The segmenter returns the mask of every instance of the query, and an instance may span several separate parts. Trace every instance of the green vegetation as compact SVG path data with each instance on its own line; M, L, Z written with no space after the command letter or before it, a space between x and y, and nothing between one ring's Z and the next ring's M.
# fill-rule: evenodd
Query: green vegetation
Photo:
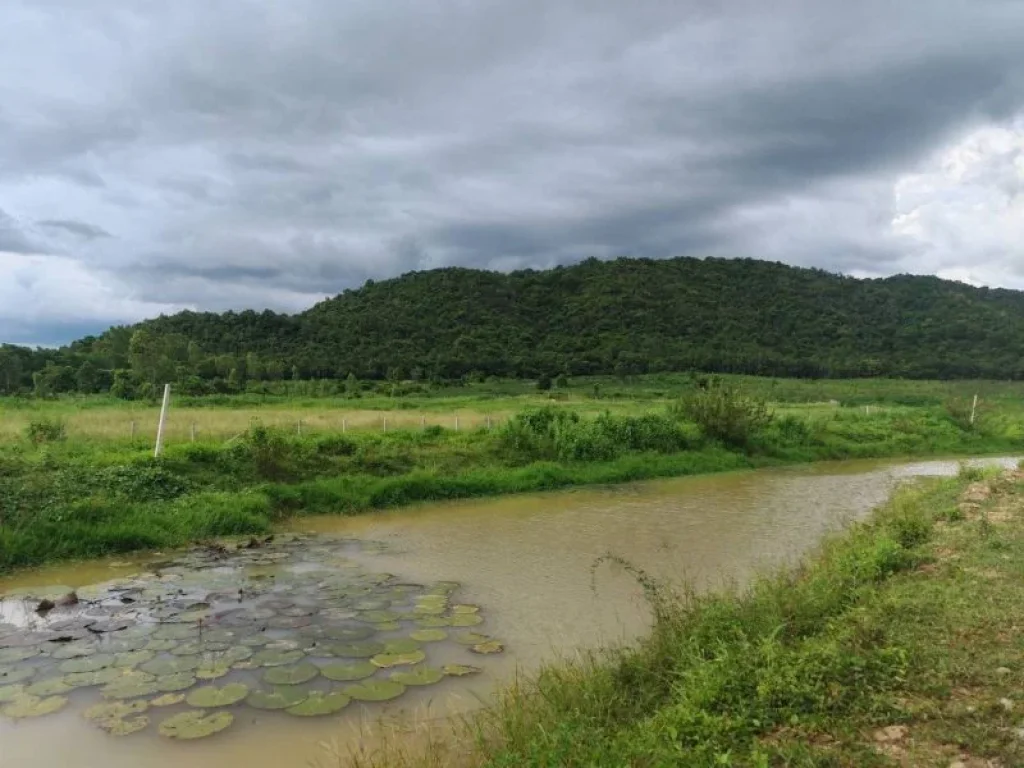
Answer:
M381 764L446 765L455 752L466 765L505 766L881 766L1020 765L1024 747L1024 648L1019 627L1024 585L1024 472L983 479L973 470L953 479L927 481L902 491L870 520L825 545L819 556L798 569L762 579L743 592L699 596L674 594L625 562L647 592L656 617L653 634L640 645L548 667L534 680L509 689L497 707L482 714L469 734L476 746L440 740L422 760L387 754Z
M808 390L803 382L675 377L673 394L650 379L630 384L634 399L571 399L526 408L499 423L459 431L439 426L353 432L284 430L251 423L228 440L171 441L161 459L151 458L149 441L81 436L79 416L98 415L108 423L117 409L91 403L37 403L8 413L29 415L22 436L0 441L0 570L58 559L173 546L219 536L268 532L288 517L305 514L350 514L432 500L456 499L747 468L784 462L892 456L1010 452L1024 444L1024 422L1013 385L976 385L993 396L982 401L972 425L959 407L963 384L917 384L916 405L900 405L904 383L892 382L894 400L866 408L819 403L823 389ZM479 409L536 401L513 398L488 400L480 393ZM782 400L796 400L801 393L813 401L765 405L767 392ZM843 382L823 382L822 387L849 390L855 403L857 390ZM617 390L606 379L602 387L612 396ZM252 411L236 411L247 421Z
M530 379L534 391L563 390L577 377L604 374L623 378L649 373L693 370L791 377L1024 378L1019 350L1024 339L1024 292L973 287L932 277L899 276L880 280L864 280L761 261L681 258L665 260L589 260L571 267L503 274L455 268L413 273L346 292L293 317L272 312L184 313L110 330L55 351L0 345L0 394L106 393L118 399L154 398L167 381L191 395L240 393L313 396L361 396L373 380L390 392L423 393L428 383L479 381L492 377Z

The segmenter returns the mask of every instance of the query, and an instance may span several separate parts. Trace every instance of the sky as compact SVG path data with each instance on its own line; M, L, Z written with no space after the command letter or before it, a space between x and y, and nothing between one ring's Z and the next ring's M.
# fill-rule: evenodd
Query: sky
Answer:
M548 267L588 258L696 256L752 257L858 275L932 274L973 283L1024 289L1024 6L1019 0L633 0L4 0L0 5L0 342L52 346L122 323L188 308L298 310L366 280L449 265L505 270Z

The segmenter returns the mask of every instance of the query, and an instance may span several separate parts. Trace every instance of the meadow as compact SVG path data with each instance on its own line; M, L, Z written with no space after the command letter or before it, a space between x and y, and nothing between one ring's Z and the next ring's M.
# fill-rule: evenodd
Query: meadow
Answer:
M1024 446L1024 385L993 382L815 381L667 375L622 379L578 379L541 393L532 382L492 381L457 387L409 387L403 394L386 384L352 397L277 396L254 392L228 397L174 397L164 455L152 457L157 408L153 403L128 403L104 397L0 400L0 570L53 560L173 546L216 536L267 532L291 516L312 513L350 514L425 501L483 496L830 459L1013 452Z

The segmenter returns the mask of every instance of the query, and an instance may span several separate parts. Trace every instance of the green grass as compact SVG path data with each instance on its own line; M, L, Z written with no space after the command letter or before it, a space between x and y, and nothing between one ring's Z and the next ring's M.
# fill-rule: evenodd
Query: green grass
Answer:
M976 476L926 481L900 492L870 520L825 545L819 555L799 569L760 579L746 591L698 596L672 594L628 563L656 610L654 633L637 647L604 652L547 667L535 679L512 686L464 732L432 744L428 754L403 754L400 747L371 761L377 765L468 765L501 768L540 766L948 766L958 759L966 765L1024 766L1024 643L1020 607L1024 602L1024 475L1016 473L983 483L995 493L979 505L958 505L958 497Z
M1024 421L1012 400L986 405L973 428L943 406L827 407L806 404L777 406L770 424L719 439L713 425L688 422L701 417L669 403L634 400L603 412L561 403L523 411L491 429L389 429L388 433L365 431L304 433L253 426L231 440L172 441L161 459L151 458L149 445L124 439L88 438L39 426L56 411L42 407L30 420L37 428L18 438L0 442L0 571L54 560L175 546L220 535L264 532L292 516L315 513L349 514L428 501L477 497L831 459L1014 452L1024 446ZM750 391L750 381L729 380L741 393Z

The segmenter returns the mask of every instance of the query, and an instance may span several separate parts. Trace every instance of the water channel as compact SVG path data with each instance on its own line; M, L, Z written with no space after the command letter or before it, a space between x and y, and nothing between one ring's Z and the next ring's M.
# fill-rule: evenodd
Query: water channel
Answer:
M611 562L594 569L595 561L609 553L630 561L659 578L704 589L746 582L754 573L786 564L885 500L899 482L918 476L955 474L960 462L842 462L435 505L365 516L303 518L271 545L228 553L207 550L95 561L18 573L0 584L0 674L46 700L51 688L67 700L54 714L25 718L0 717L1 768L180 768L289 768L325 760L324 741L343 751L372 743L383 721L408 727L477 708L501 682L552 659L584 649L631 641L647 630L649 617L637 584ZM384 703L355 700L329 717L300 717L240 700L207 712L232 712L231 726L207 738L180 742L160 735L157 724L190 708L171 691L235 684L274 693L265 683L280 671L318 670L317 664L365 667L371 677L338 685L321 677L305 685L320 705L354 685L399 679L409 683L404 694ZM139 699L167 698L171 706L147 709L135 733L116 737L81 715L109 694L113 703L134 701L129 683L141 685ZM43 584L76 590L83 603L39 617L36 611ZM467 676L408 678L422 668L440 669L466 664L481 671ZM471 653L472 640L499 640L504 653ZM376 671L350 647L374 645ZM97 674L96 686L62 687ZM977 460L981 464L1014 465L1015 458ZM390 668L394 655L409 651L414 655ZM191 677L213 665L207 680ZM264 636L250 640L255 625Z

